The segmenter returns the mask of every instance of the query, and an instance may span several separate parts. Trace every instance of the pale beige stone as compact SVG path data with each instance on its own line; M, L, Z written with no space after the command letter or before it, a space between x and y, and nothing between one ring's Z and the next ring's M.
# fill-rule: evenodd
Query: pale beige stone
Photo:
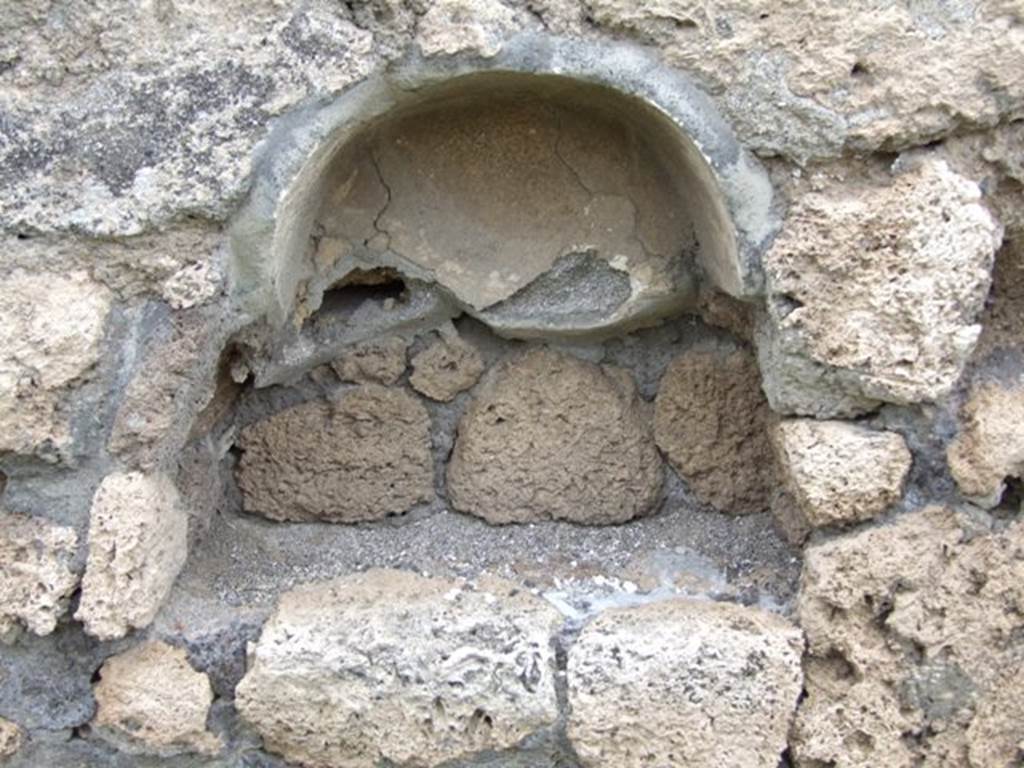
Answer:
M70 391L85 380L100 358L104 325L110 304L110 292L93 281L84 270L64 273L30 272L18 270L0 279L0 451L27 454L41 454L54 461L66 450L71 439L68 414L62 409Z
M104 640L124 636L131 628L143 628L151 622L171 588L187 556L188 514L183 508L173 482L161 473L130 472L107 475L93 497L88 537L88 556L82 586L82 599L74 617L84 623L86 632Z
M224 280L223 276L217 264L211 261L186 264L164 281L161 288L162 297L175 309L181 310L203 305L211 301L221 290Z
M822 417L861 413L879 402L912 403L934 400L948 393L961 374L981 330L977 323L989 286L993 256L1001 237L1000 228L981 204L978 186L950 171L945 162L925 160L885 184L853 179L824 181L820 190L804 193L789 211L783 229L764 258L768 292L767 313L758 327L758 346L766 393L776 411Z
M492 57L500 51L503 38L516 29L516 16L514 12L497 0L437 0L429 4L427 12L420 19L418 29L418 42L425 56L450 55L462 52L469 52L485 57Z
M412 359L413 372L410 378L410 383L415 390L434 400L444 402L452 400L457 394L470 388L478 381L485 368L483 360L478 350L471 344L465 341L453 330L444 334Z
M23 627L38 635L48 635L55 629L57 621L67 609L69 598L79 582L79 575L71 570L71 562L76 550L77 536L72 528L52 524L41 519L0 511L0 640L11 640Z
M692 349L676 358L663 375L655 401L654 433L657 443L677 472L700 499L726 513L743 514L760 512L769 508L775 472L768 431L770 412L760 386L759 373L753 355L742 349Z
M1007 386L995 381L981 382L974 387L960 414L960 430L946 452L951 471L961 492L986 507L992 507L998 504L1005 488L1007 479L1024 477L1024 380Z
M340 379L344 381L361 383L374 382L386 385L396 384L406 370L406 354L408 342L400 337L389 337L384 339L365 342L356 345L343 353L338 359L331 363L331 367Z
M254 649L247 674L236 689L236 704L241 714L263 738L265 748L291 762L323 768L375 768L383 762L403 768L438 765L483 751L510 748L534 731L554 724L559 716L555 688L556 664L552 640L562 616L548 603L507 582L483 578L475 586L393 570L374 570L332 581L304 586L284 594Z
M904 483L911 467L912 457L902 436L895 433L878 431L847 422L799 419L781 421L771 431L782 477L808 525L813 528L831 525L846 525L872 519L901 498Z
M568 674L569 715L568 737L587 768L658 766L776 768L786 744L787 731L802 687L800 660L804 641L799 628L773 614L732 604L677 599L606 611L586 626L569 651Z
M100 679L93 689L97 707L91 726L96 733L129 753L167 756L185 752L216 753L221 747L220 740L206 730L206 719L214 695L208 676L191 668L184 650L159 641L150 641L107 659L99 671Z
M589 524L619 523L652 512L658 502L664 474L644 408L631 375L622 369L598 366L546 348L537 348L494 368L462 418L447 474L449 498L454 507L497 524L559 518Z
M18 725L4 718L0 717L0 760L4 760L16 754L20 749L23 739L22 732Z
M796 767L815 768L823 763L842 768L933 765L1010 766L1019 758L1019 720L1005 690L1019 661L1018 640L1024 596L1024 523L990 528L988 517L934 507L901 515L895 521L807 547L799 601L799 618L808 640L808 656L805 661L807 697L801 704L791 741Z
M346 392L334 403L310 402L290 408L243 429L238 443L244 452L237 473L245 510L276 520L320 520L350 522L377 519L406 512L415 505L433 499L433 461L430 448L430 418L422 404L405 391L369 384Z

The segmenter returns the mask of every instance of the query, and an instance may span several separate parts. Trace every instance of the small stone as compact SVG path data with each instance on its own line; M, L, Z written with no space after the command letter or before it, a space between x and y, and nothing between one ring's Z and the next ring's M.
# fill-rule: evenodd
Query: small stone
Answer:
M73 529L52 524L41 519L0 511L0 641L12 641L22 627L38 635L50 634L67 608L69 599L80 579L71 569L71 561L76 551L77 537Z
M207 715L214 697L208 676L191 668L184 650L157 641L145 643L108 659L100 670L100 680L93 689L97 707L96 714L91 724L95 732L127 753L167 756L188 752L214 754L221 748L220 740L206 730Z
M783 229L764 258L768 289L767 313L758 327L757 336L765 389L775 411L823 418L864 413L882 401L904 404L931 401L948 393L960 376L981 330L977 323L989 287L993 256L1002 235L999 227L981 203L978 186L951 171L943 161L926 160L883 185L850 179L802 195L790 210Z
M342 381L361 383L377 383L387 385L394 385L406 371L406 351L409 344L400 337L389 337L384 339L360 343L345 352L330 366Z
M372 570L364 573L301 587L284 594L256 644L248 672L236 689L236 704L241 715L262 735L265 748L291 762L323 768L373 768L384 763L406 768L444 764L484 751L510 748L535 731L553 725L558 717L553 638L563 619L551 605L507 582L483 577L475 586L393 570Z
M276 520L321 520L340 522L374 520L403 513L434 496L434 473L430 439L430 418L422 403L405 391L369 384L346 392L333 403L311 402L295 406L243 429L238 443L243 451L237 475L245 510Z
M163 474L131 472L109 474L94 494L90 516L86 570L82 583L82 600L74 617L84 623L86 632L103 640L123 637L131 628L143 628L151 622L171 588L187 556L188 515L181 505L178 493L172 481Z
M771 432L783 480L809 527L814 528L831 525L848 525L874 518L899 499L913 460L902 435L878 431L841 421L817 421L809 419L780 421Z
M757 513L769 509L771 489L775 481L775 468L768 435L769 409L760 387L759 373L752 355L744 350L693 349L684 353L672 362L662 378L655 402L654 431L656 442L677 472L700 499L721 511L733 514Z
M22 731L15 723L0 717L0 760L3 760L14 755L20 749L23 739Z
M459 393L471 388L478 380L485 368L481 355L473 345L465 341L452 329L450 333L444 334L412 359L413 373L410 378L410 384L419 392L436 401L445 402L451 401Z
M776 768L786 747L788 727L802 689L801 656L804 643L799 629L776 615L732 604L676 599L633 607L607 610L586 626L569 652L568 671L569 707L568 736L586 768L639 768L649 766L686 766L690 768L719 768L726 765L747 768Z
M419 19L418 41L425 56L450 55L466 51L485 57L492 57L500 51L503 38L515 29L515 13L496 0L437 0L428 6L429 10Z
M961 425L960 432L948 448L947 460L961 493L985 507L993 507L998 505L1006 487L1007 478L1024 478L1024 380L1010 387L994 382L986 382L974 387L960 414Z
M162 296L173 308L179 310L188 309L208 303L220 292L223 281L223 276L217 265L211 262L202 262L184 265L162 284Z
M659 501L663 478L662 464L649 429L647 415L630 374L619 368L598 366L543 347L499 365L484 383L461 420L447 476L450 501L455 508L497 523L560 519L589 524L619 523L652 512Z

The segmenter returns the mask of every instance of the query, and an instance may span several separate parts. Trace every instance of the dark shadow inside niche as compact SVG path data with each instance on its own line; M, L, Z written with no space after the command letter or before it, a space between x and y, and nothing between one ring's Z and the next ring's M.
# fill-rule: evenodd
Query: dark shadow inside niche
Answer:
M403 277L397 270L388 268L364 269L357 268L348 273L345 277L331 285L324 293L322 302L319 309L313 318L323 314L352 314L366 302L371 301L384 305L390 302L403 302L408 296L408 287Z
M1005 487L999 502L994 511L999 516L1008 518L1015 517L1020 514L1024 508L1024 479L1017 477L1008 477L1005 482Z

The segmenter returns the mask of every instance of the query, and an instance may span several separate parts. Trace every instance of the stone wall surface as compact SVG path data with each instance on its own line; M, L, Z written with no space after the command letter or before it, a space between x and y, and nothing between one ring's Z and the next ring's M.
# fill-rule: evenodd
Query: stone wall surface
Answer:
M558 768L687 766L1009 768L1024 761L1024 9L1019 0L889 3L573 0L160 0L16 1L0 4L0 763L18 768L65 765L146 768Z

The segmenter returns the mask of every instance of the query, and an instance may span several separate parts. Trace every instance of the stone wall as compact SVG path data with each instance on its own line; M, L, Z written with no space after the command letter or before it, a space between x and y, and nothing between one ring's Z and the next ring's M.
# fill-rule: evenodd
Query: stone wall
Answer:
M0 763L13 766L533 768L957 766L1007 768L1024 760L1024 33L1020 2L865 4L587 0L388 0L222 3L17 0L0 12Z

